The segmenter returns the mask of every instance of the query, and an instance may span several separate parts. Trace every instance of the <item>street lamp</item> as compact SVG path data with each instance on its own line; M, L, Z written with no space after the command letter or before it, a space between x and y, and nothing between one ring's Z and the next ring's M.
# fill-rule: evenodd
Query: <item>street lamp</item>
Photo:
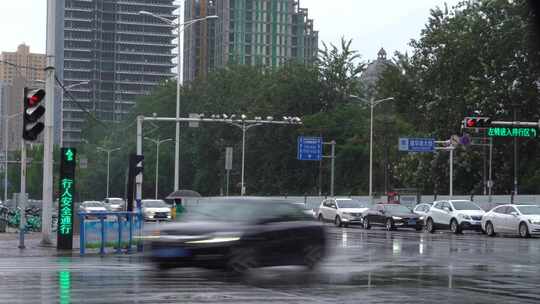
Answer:
M267 117L267 120L262 120L262 117L255 117L254 120L247 120L247 116L245 114L241 114L239 120L232 120L236 115L232 115L229 121L227 114L223 114L223 122L224 122L237 127L242 130L242 153L241 176L241 196L244 196L246 191L245 182L245 158L246 136L246 132L250 129L259 126L267 124L302 124L302 120L297 117L292 117L284 116L282 122L276 121L273 120L273 117ZM211 115L216 119L220 119L218 115Z
M178 19L176 23L171 20L152 13L147 11L139 11L139 14L153 17L169 25L173 28L177 30L178 65L177 68L177 89L176 112L175 150L174 180L174 191L179 190L180 178L180 158L180 122L179 120L181 112L181 97L180 92L181 88L182 56L181 35L184 30L195 23L211 19L220 18L215 15L203 17L205 18L194 19L184 23L181 22L181 13L178 14Z
M379 104L385 101L394 100L394 97L384 98L385 99L376 100L372 99L368 100L355 95L348 95L352 98L368 103L370 107L370 150L369 163L370 161L369 168L369 191L370 203L373 204L373 195L372 191L373 179L373 120L374 108Z
M70 89L71 89L78 86L91 84L90 83L90 81L79 81L66 86L61 86L61 85L57 83L57 87L59 87L63 92L64 93L69 93ZM59 132L60 140L60 146L63 146L63 115L60 115L60 134ZM40 80L36 80L35 83L45 84L45 81ZM64 94L60 94L61 102L62 105L63 103Z
M155 183L155 199L158 199L158 188L159 178L158 180L159 174L159 167L160 145L166 142L172 141L173 139L168 138L170 139L159 140L159 138L156 140L151 138L145 137L143 138L156 144L156 154Z
M101 147L97 147L97 150L103 152L107 153L107 198L110 197L109 188L110 166L110 154L113 152L120 150L122 148L108 149Z

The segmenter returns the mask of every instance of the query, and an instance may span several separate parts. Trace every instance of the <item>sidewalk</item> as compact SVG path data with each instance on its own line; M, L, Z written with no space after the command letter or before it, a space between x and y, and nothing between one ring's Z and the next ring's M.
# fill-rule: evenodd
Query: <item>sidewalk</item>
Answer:
M25 249L19 249L19 233L0 233L0 258L13 257L28 257L61 256L79 255L79 237L74 235L73 247L74 247L72 251L57 251L56 246L56 240L53 240L53 244L48 246L41 246L41 233L29 233L25 235Z

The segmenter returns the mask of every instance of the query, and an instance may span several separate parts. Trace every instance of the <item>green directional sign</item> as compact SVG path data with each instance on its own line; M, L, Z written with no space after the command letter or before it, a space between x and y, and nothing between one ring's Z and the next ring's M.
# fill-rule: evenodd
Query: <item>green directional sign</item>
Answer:
M57 244L57 249L72 249L73 245L73 230L75 183L76 150L72 148L61 148L61 155L59 189L58 223Z
M532 127L492 127L488 129L488 136L493 137L517 137L532 138L536 138L538 132L536 128Z

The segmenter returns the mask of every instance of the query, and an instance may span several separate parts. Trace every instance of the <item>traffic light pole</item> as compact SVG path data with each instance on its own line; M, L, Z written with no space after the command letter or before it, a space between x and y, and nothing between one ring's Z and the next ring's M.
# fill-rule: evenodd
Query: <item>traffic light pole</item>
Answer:
M47 60L45 69L46 75L46 92L50 92L45 97L45 108L48 109L45 113L44 143L43 168L43 192L42 199L43 203L42 214L42 238L41 243L44 245L52 245L52 231L51 227L52 217L53 189L53 162L54 120L55 76L56 28L55 12L56 12L57 1L53 0L47 0L47 7L46 44L46 56Z
M26 148L26 142L23 138L21 141L21 163L20 172L21 170L20 177L20 183L19 208L20 212L19 223L19 248L24 250L25 246L24 237L26 222L26 215L25 215L27 199L26 192L26 172L27 172L26 168L27 166L26 161L27 157Z

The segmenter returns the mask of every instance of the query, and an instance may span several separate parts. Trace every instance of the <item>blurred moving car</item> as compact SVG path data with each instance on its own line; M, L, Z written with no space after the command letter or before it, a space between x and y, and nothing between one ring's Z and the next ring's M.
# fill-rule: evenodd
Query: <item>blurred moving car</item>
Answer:
M163 200L147 199L141 201L142 212L143 214L144 220L148 221L157 220L171 220L171 206L166 203Z
M96 201L83 201L79 206L79 212L92 213L101 213L106 212L108 211L104 204L102 202ZM92 216L88 216L86 217L90 217Z
M433 204L434 203L421 203L415 206L414 205L413 211L416 215L417 214L422 217L425 217L431 208Z
M488 236L494 236L498 233L506 233L517 234L524 238L530 237L533 234L540 235L540 207L536 205L502 205L492 209L482 217L482 227Z
M323 225L313 220L296 205L287 201L264 198L232 197L203 202L194 206L179 218L180 222L169 223L161 226L144 239L149 252L150 259L162 268L181 267L225 268L237 272L243 272L251 268L286 265L303 265L312 268L323 258L326 248L326 239Z
M415 213L410 209L402 205L396 204L378 204L363 213L363 227L366 229L370 229L372 225L383 226L389 231L396 230L399 228L412 228L418 231L423 229L423 218Z
M370 208L367 203L358 201L353 199L343 198L345 199L337 198L330 198L322 201L317 212L317 219L322 222L325 221L333 222L338 227L342 226L346 227L350 224L362 224L362 213Z
M126 210L126 203L124 199L120 198L105 198L104 200L104 204L109 211L117 212Z
M458 234L465 230L472 230L481 231L481 224L482 216L486 213L478 205L470 201L464 200L451 200L447 201L435 201L426 218L426 228L428 232L433 233L437 229L450 229L453 233Z

